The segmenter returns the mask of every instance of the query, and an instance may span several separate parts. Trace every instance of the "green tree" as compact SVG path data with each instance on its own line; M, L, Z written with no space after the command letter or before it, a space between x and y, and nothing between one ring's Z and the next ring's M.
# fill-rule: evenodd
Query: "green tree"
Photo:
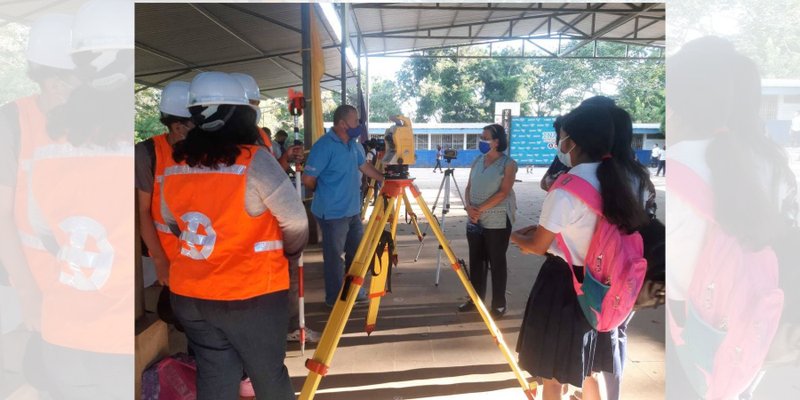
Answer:
M25 57L25 52L28 34L28 27L14 23L9 23L0 27L0 58L2 65L0 69L0 80L3 84L3 88L0 92L0 105L4 103L36 93L39 91L38 85L29 79L27 72L27 61Z
M158 108L161 90L153 88L148 88L135 93L135 116L134 120L135 142L140 142L165 131L165 127L160 121L160 112ZM134 90L139 90L142 86L136 85Z
M621 70L622 75L619 86L619 94L617 100L618 105L629 112L634 122L662 122L665 116L666 103L665 94L665 66L663 62L647 60L628 63Z
M369 120L375 122L382 122L389 121L389 117L397 115L401 113L401 95L397 84L392 80L387 80L379 78L374 78L370 85L370 94L369 98L370 102L369 109L370 116Z

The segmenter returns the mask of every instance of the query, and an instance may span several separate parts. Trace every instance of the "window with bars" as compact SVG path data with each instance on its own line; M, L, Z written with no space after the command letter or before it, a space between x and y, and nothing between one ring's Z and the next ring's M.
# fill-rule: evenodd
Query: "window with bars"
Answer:
M466 149L473 150L479 149L478 148L478 143L480 135L481 134L468 134L467 136Z
M415 143L415 149L418 150L427 150L428 148L428 134L416 134L414 135Z
M761 108L760 113L762 118L768 120L773 120L777 118L778 104L778 96L762 96Z

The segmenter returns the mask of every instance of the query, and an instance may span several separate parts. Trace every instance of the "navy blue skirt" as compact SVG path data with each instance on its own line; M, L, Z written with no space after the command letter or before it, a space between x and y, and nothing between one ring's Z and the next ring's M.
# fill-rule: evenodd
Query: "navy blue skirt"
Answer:
M598 335L585 318L579 305L572 281L570 266L560 257L548 255L537 277L528 300L517 345L519 356L519 365L533 376L548 379L555 379L562 383L581 387L585 377L592 373ZM580 280L583 275L583 267L574 267Z

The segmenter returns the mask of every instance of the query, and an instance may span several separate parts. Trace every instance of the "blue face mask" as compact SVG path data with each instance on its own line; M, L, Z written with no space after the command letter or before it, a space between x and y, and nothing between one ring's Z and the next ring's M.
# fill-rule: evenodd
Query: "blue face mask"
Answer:
M478 149L484 154L488 153L491 149L490 141L481 139L479 143Z
M359 124L359 125L354 128L348 128L347 133L349 138L354 139L352 138L357 138L361 135L363 126Z

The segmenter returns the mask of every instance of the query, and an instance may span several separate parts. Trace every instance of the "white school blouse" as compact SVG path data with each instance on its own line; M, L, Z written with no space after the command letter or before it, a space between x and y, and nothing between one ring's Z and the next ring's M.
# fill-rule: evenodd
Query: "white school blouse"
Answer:
M590 242L594 232L598 218L580 199L562 189L554 189L547 194L544 201L539 221L540 226L554 233L561 233L572 257L573 264L577 266L583 266ZM600 189L600 184L596 174L599 162L583 163L572 168L569 173L585 180L598 190ZM567 260L558 245L555 239L550 246L548 252Z

